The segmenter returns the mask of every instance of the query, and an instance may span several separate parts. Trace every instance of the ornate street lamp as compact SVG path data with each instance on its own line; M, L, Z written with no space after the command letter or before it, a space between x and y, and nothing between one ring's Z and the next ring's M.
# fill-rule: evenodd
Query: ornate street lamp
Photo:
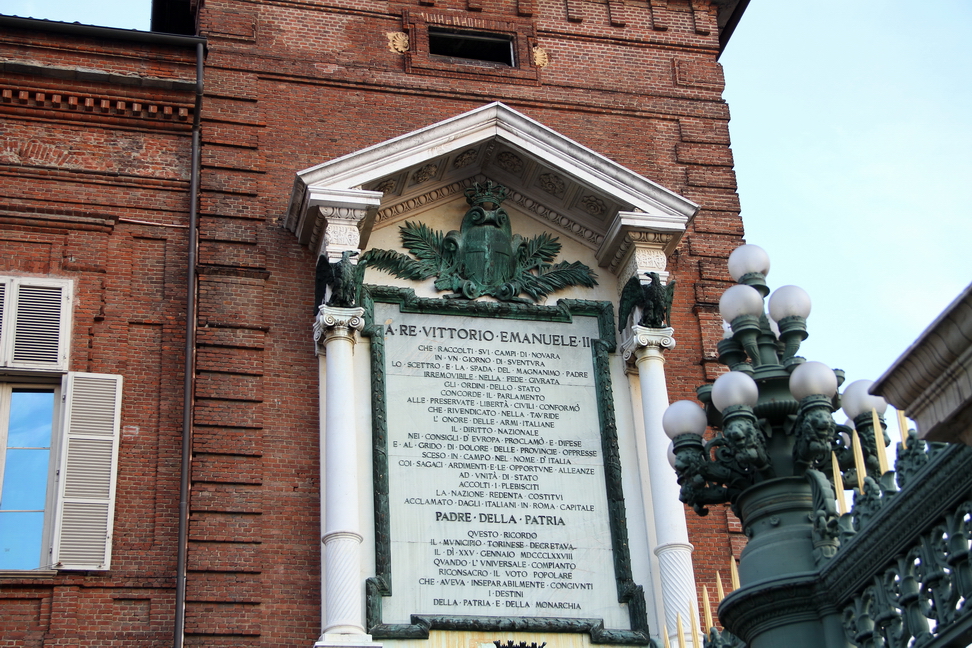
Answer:
M755 245L743 245L729 256L729 272L738 283L726 290L720 301L720 312L731 328L718 345L719 361L731 370L712 383L696 390L704 409L691 400L671 404L663 418L663 428L672 441L672 462L677 473L681 500L703 516L710 505L729 503L741 522L749 541L738 564L741 587L723 600L719 615L726 627L753 648L785 645L789 648L847 647L840 616L833 603L815 595L814 582L822 559L836 551L837 518L819 512L834 509L833 464L851 484L858 479L854 456L862 457L867 477L879 481L883 466L880 453L889 442L880 416L887 406L881 398L867 394L871 381L853 382L839 395L844 373L796 355L806 337L811 304L807 292L796 286L782 286L771 295L765 279L771 265L765 251ZM836 424L833 414L842 404L854 427ZM707 426L717 430L709 440L704 436Z

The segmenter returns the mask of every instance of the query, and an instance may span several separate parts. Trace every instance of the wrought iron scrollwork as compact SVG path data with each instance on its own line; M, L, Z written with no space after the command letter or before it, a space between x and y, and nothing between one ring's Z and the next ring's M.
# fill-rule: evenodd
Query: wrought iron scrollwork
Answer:
M916 648L930 644L935 638L961 622L968 624L972 616L972 553L970 543L972 536L972 497L963 501L917 538L908 549L894 558L891 565L873 577L871 583L860 591L843 610L844 629L848 639L861 648ZM875 526L869 532L879 531Z
M907 445L898 444L895 468L899 488L904 488L914 474L921 470L929 460L929 455L926 450L926 442L918 439L916 430L909 430L907 437Z

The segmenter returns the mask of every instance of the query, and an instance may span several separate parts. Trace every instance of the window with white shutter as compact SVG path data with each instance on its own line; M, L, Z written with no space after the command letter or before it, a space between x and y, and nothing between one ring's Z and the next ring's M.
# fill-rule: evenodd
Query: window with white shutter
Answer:
M72 282L67 280L27 277L0 277L0 359L0 367L33 371L66 371L68 367L71 316Z
M56 569L105 570L110 566L112 533L120 422L122 376L103 374L69 373L64 380L64 410L53 539L52 564Z
M0 384L0 571L46 569L83 570L107 570L110 564L123 378L119 375L68 373L72 311L73 281L65 279L0 276L0 372L7 377Z
M6 299L11 281L9 278L0 278L0 340L4 339L3 336L7 329L5 322L6 318ZM0 349L2 349L2 344L0 344Z

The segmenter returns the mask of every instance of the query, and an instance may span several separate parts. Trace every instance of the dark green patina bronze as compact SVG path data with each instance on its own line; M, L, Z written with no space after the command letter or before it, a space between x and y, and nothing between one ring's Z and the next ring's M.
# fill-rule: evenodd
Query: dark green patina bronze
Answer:
M366 325L362 334L371 341L374 490L376 549L376 576L366 581L366 622L369 633L375 638L427 639L431 630L563 632L588 632L594 643L658 647L649 635L644 589L633 581L621 476L621 468L608 357L616 348L613 308L610 302L582 300L559 300L555 306L542 306L516 302L490 302L417 298L412 290L377 286L364 286L361 292L361 302L366 311ZM388 442L383 325L374 323L374 302L397 304L402 313L412 313L483 317L569 323L577 316L597 317L600 338L591 342L608 503L618 601L628 606L631 630L606 629L601 619L585 618L413 615L409 624L386 624L382 622L382 597L392 596L391 544L389 511Z
M673 440L681 499L703 516L709 506L728 503L740 519L748 541L739 561L740 587L724 599L718 609L724 632L712 629L704 641L705 648L747 645L751 648L956 648L972 644L972 448L923 443L912 430L905 445L899 445L895 471L881 472L878 456L890 442L882 419L864 411L853 420L864 460L861 488L856 489L852 511L839 516L835 502L833 456L844 485L858 482L849 438L853 428L835 423L833 413L840 405L840 395L806 394L799 401L790 390L790 376L804 360L795 355L806 335L804 322L779 320L780 335L774 333L766 316L740 315L732 323L732 336L718 342L719 362L750 376L759 390L755 404L728 404L720 411L714 404L712 384L696 389L715 435L679 434ZM843 373L836 369L837 387L843 380Z
M357 306L358 293L363 276L365 264L354 264L350 258L359 254L355 251L344 251L340 259L336 262L331 263L326 255L321 255L318 260L316 271L315 294L315 305L314 316L318 314L318 307L323 304L333 307L348 308ZM331 294L325 299L329 288Z
M552 293L571 286L596 286L596 276L590 268L579 262L552 263L562 247L557 238L544 233L527 240L512 232L509 215L500 205L508 193L507 188L488 180L466 190L465 195L470 208L464 216L459 230L444 234L421 223L406 222L400 229L403 244L414 257L390 250L372 249L363 256L360 263L406 279L421 280L436 277L435 289L453 291L445 297L471 300L488 295L500 301L530 303L521 293L536 301Z
M646 272L651 282L647 285L642 285L640 279L634 275L625 285L620 296L619 307L619 332L627 326L628 318L635 307L641 308L641 316L636 324L640 326L651 328L661 328L666 325L671 327L671 307L674 295L675 281L670 281L667 286L662 286L659 274L655 272Z

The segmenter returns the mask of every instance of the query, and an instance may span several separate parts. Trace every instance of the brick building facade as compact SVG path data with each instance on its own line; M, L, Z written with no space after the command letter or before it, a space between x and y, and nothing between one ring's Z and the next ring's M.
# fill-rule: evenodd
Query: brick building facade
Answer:
M171 645L175 628L184 628L186 646L310 646L321 632L321 594L318 363L310 330L318 250L296 235L288 216L298 172L497 101L700 206L666 266L678 282L673 318L679 345L666 354L670 399L691 398L696 385L718 375L715 346L722 333L717 298L730 281L723 262L742 237L718 55L746 3L674 0L632 2L421 0L416 2L258 3L223 0L198 3L197 32L205 41L203 87L196 82L201 39L3 18L0 35L0 170L5 178L0 193L0 276L13 289L45 279L65 280L64 362L48 366L5 364L4 380L58 391L70 376L121 376L121 412L104 424L117 427L117 472L112 482L113 522L106 545L110 566L61 562L47 550L65 501L59 460L71 428L58 418L72 409L55 407L51 478L39 561L0 571L0 645ZM697 581L709 584L740 548L741 535L720 506L706 518L688 517ZM499 35L511 48L511 64L437 55L430 33ZM180 538L180 474L188 471L187 525ZM198 174L193 165L194 124L201 140ZM185 411L191 413L190 446L184 448ZM198 179L198 214L189 198Z

